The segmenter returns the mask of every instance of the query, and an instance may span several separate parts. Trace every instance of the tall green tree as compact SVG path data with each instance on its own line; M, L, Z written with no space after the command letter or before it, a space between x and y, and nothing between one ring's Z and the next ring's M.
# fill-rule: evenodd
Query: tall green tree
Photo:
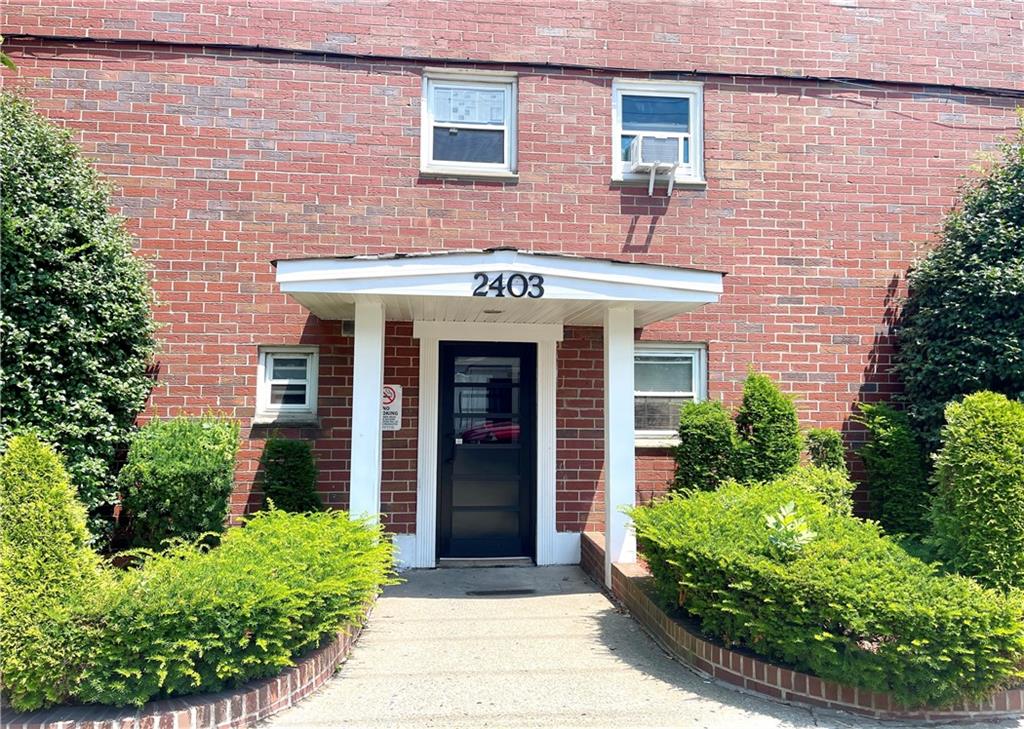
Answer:
M2 365L0 384L3 412L0 434L5 441L11 433L31 426L61 450L79 495L90 511L89 527L95 538L105 533L103 513L115 496L113 467L118 449L126 444L136 416L152 389L146 368L154 349L155 326L151 312L152 293L142 261L132 254L133 240L120 218L110 212L109 189L72 141L71 134L46 120L25 100L5 92L0 98L0 203L0 232L3 248L0 262Z
M1016 399L1024 396L1024 128L1014 138L1002 144L1000 158L985 174L965 187L962 204L945 218L939 245L915 266L909 277L910 292L898 329L899 348L897 370L906 384L905 397L907 409L916 430L929 452L937 450L946 403L982 389L995 391Z

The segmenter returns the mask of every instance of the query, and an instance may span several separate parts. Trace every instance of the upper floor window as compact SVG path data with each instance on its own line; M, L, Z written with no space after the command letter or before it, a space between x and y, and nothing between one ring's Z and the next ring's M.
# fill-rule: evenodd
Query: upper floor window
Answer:
M674 436L678 428L680 409L685 403L703 401L706 390L706 352L703 347L691 345L659 344L637 344L634 355L635 427L638 438L665 438Z
M259 353L256 420L307 420L315 417L317 409L318 351L315 347L282 346L278 347L261 347Z
M613 179L619 181L648 180L650 162L661 163L657 172L664 179L675 164L675 182L703 183L702 87L699 83L667 81L629 80L614 80L613 88Z
M422 115L421 156L421 172L458 175L511 176L515 170L515 103L516 89L514 76L506 74L470 74L451 72L427 74L424 80Z

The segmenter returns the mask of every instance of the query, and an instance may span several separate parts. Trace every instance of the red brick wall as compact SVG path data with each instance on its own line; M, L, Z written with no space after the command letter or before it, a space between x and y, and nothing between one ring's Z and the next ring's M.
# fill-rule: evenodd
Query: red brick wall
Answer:
M559 531L581 531L587 526L604 525L603 477L604 421L603 401L604 389L603 337L601 329L585 327L565 328L563 341L558 345L557 357L556 412L556 526Z
M1013 0L871 0L718 0L701 2L520 0L511 3L447 0L396 3L276 0L149 0L137 3L120 0L77 0L73 3L55 3L50 0L8 0L3 26L7 37L20 33L205 43L232 43L391 56L563 63L609 67L869 78L922 83L949 83L1024 88L1024 57L1021 53L1024 14Z
M299 56L272 52L17 40L4 45L20 67L1 79L37 100L39 110L68 127L113 183L117 204L152 264L164 345L150 415L215 408L232 412L247 425L254 409L257 345L313 342L321 346L321 429L314 433L323 489L330 504L346 504L352 345L335 322L319 322L278 292L270 260L285 257L507 245L726 271L722 303L643 331L643 337L708 343L710 396L735 404L748 364L757 364L797 396L803 424L841 428L856 441L849 417L856 400L885 398L899 386L889 374L892 317L908 264L929 242L955 195L960 176L1014 124L1014 99L901 85L887 87L746 77L704 76L707 188L648 198L644 189L610 185L610 87L614 72L519 66L519 184L423 179L418 176L419 107L422 63ZM80 3L54 16L53 5L21 2L8 5L4 34L22 31L172 39L199 22L194 41L209 37L236 42L264 37L316 48L324 35L352 33L362 51L493 54L516 50L507 38L524 37L519 58L544 56L615 65L640 60L660 67L813 69L878 77L1004 85L1020 54L998 51L1024 37L1007 3L943 4L941 13L884 2L869 9L832 6L796 19L771 3L721 4L751 19L714 25L717 5L693 28L685 22L698 10L658 5L648 30L636 37L636 16L609 5L593 18L562 6L509 4L487 24L507 39L490 45L480 24L437 3L420 3L416 23L398 22L406 6L346 5L328 25L322 15L234 5L214 30L208 9L220 5ZM559 529L600 524L601 421L600 332L569 328L559 351ZM405 386L405 430L385 437L384 502L393 528L409 532L414 522L417 345L407 324L388 324L387 379ZM235 510L259 500L251 491L265 432L246 430ZM657 492L671 471L666 458L644 453L637 462L641 497ZM858 44L830 36L842 17ZM459 29L456 37L440 31L429 50L421 40L440 26ZM649 53L627 52L621 44L637 37ZM860 45L853 55L837 54L830 44ZM721 42L722 35L745 38L742 48ZM766 33L787 43L766 43Z

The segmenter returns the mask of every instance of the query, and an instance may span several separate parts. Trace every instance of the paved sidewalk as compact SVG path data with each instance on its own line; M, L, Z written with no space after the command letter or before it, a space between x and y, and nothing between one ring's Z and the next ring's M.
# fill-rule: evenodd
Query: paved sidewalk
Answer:
M666 655L628 616L622 614L577 567L453 569L406 572L406 583L389 588L374 609L369 624L341 672L316 694L266 722L265 727L615 727L698 727L710 729L754 729L784 727L878 727L877 722L780 705L706 682ZM515 589L519 594L466 594ZM988 727L1018 726L1012 723L978 725Z

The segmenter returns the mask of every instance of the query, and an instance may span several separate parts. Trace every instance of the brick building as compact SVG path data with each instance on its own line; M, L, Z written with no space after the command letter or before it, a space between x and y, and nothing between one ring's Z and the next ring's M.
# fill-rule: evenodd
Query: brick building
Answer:
M241 419L244 438L233 507L236 514L260 504L258 455L272 431L314 441L324 501L335 507L382 513L408 564L431 567L439 557L528 556L540 563L578 562L580 531L608 527L610 553L627 560L632 548L619 505L661 491L669 477L672 415L681 400L710 397L734 404L749 364L766 371L797 397L802 423L842 429L851 445L858 437L849 417L857 400L886 398L899 386L889 374L892 320L908 266L930 241L970 166L1015 126L1014 109L1024 97L1024 10L1009 0L718 2L641 3L569 2L154 2L10 0L2 29L20 72L3 83L21 88L48 117L68 126L115 187L117 203L152 266L162 347L148 416L218 409Z

